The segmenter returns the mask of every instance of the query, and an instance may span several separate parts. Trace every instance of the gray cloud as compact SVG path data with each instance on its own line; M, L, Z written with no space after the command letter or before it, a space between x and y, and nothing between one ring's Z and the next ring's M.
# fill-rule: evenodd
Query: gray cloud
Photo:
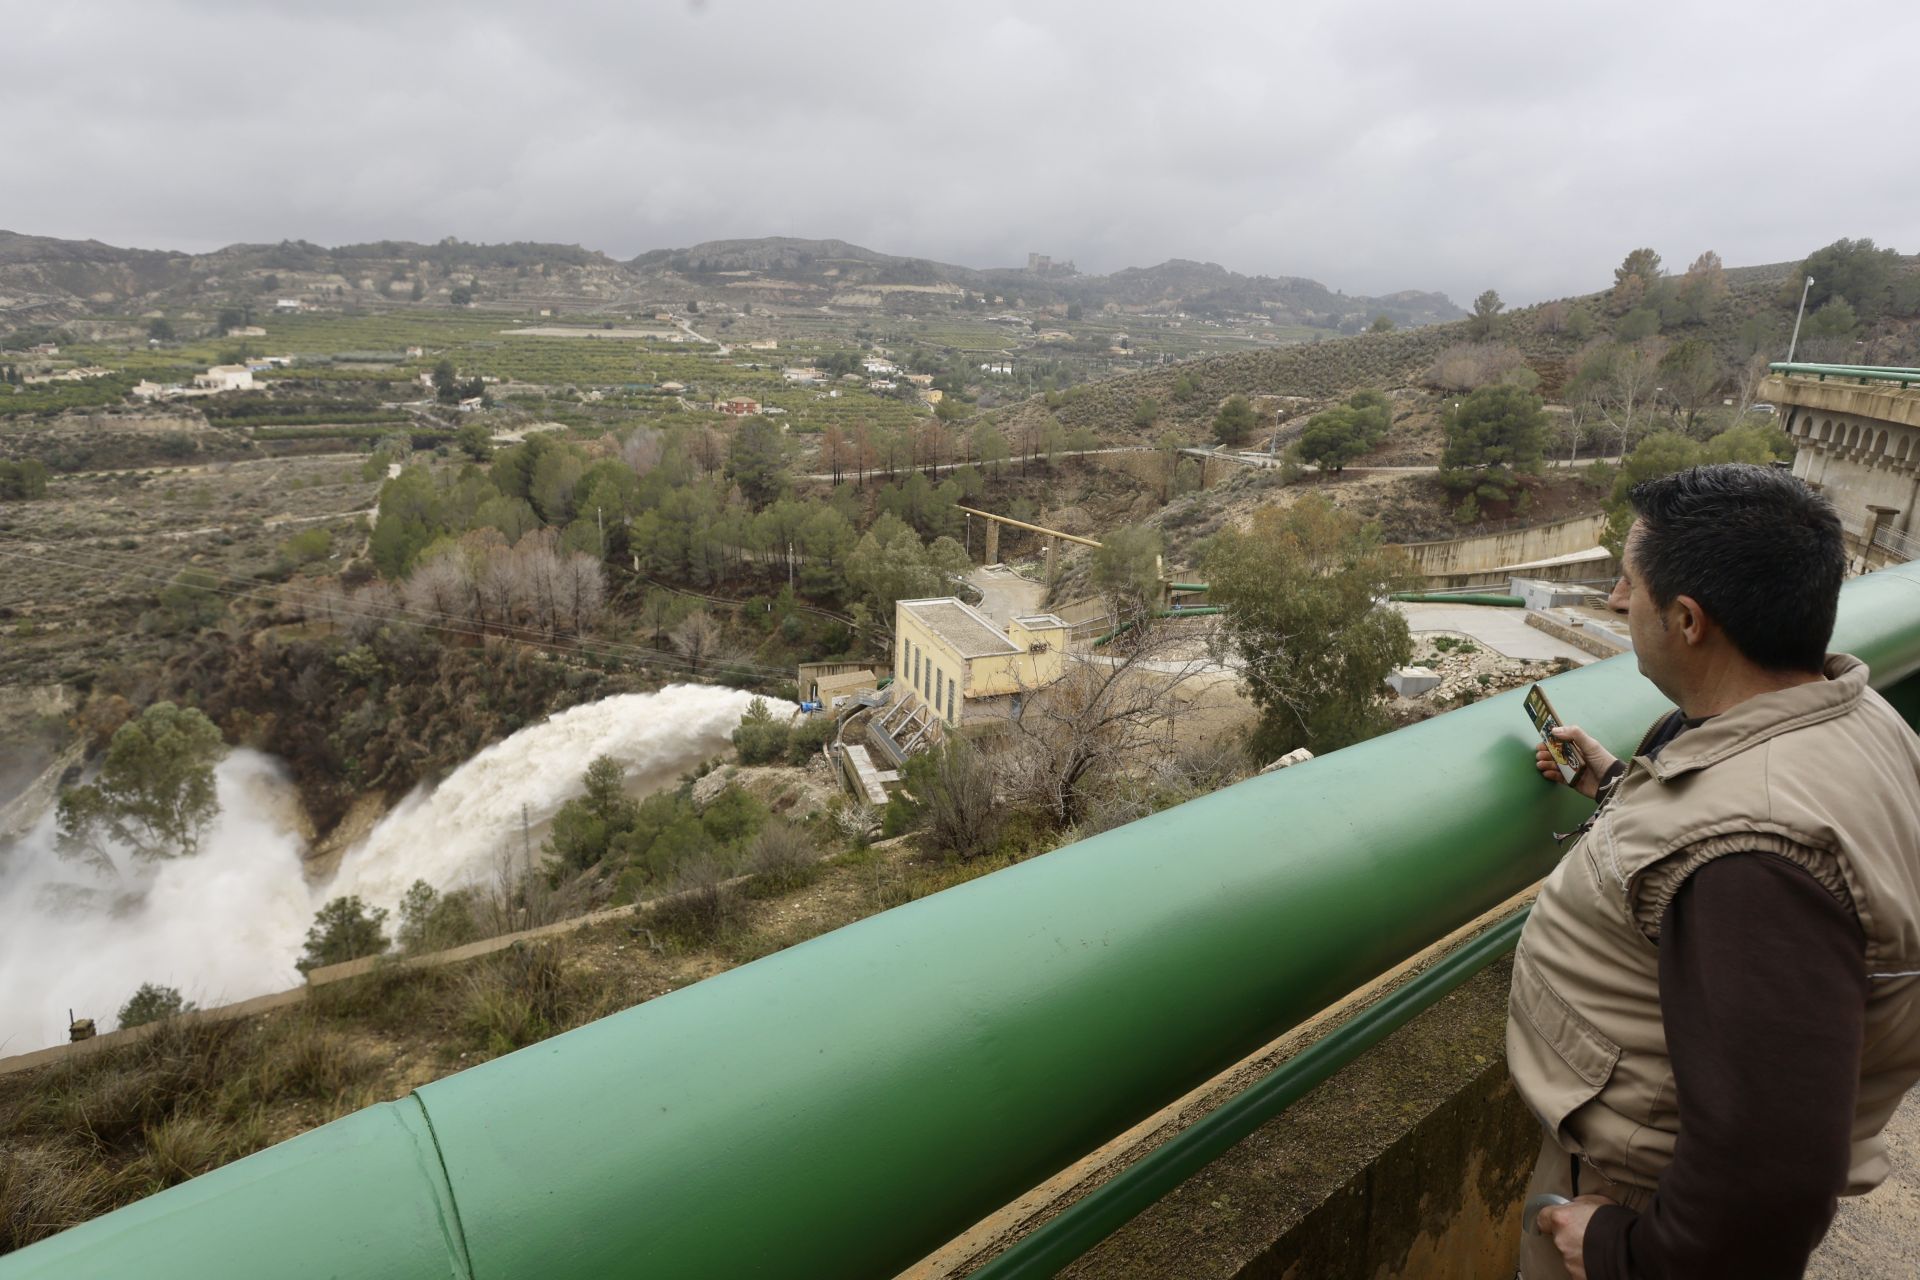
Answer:
M1788 259L1845 234L1920 249L1920 171L1870 154L1907 132L1907 54L1920 36L1920 14L1901 0L1869 0L1849 12L1846 41L1811 39L1803 9L1779 3L1433 3L1149 4L1126 0L980 0L964 6L853 0L586 0L288 4L275 0L75 0L6 6L0 95L10 129L0 227L147 247L209 248L236 240L533 239L578 242L620 256L712 238L782 234L841 237L879 249L981 265L1018 262L1032 248L1102 271L1176 256L1209 259L1246 272L1307 275L1352 292L1441 287L1461 301L1491 285L1514 303L1599 287L1627 248L1651 243L1677 266L1709 247L1734 265Z

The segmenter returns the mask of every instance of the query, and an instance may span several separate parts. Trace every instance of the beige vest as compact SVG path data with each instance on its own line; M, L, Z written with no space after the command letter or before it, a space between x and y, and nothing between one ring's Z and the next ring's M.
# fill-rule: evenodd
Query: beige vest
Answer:
M1826 680L1752 698L1677 738L1652 759L1635 755L1606 805L1545 883L1516 951L1507 1035L1511 1073L1529 1106L1559 1143L1616 1182L1652 1189L1672 1158L1681 1124L1658 1000L1658 931L1664 911L1689 875L1713 858L1740 851L1773 852L1804 867L1860 920L1869 985L1861 1082L1854 1121L1848 1195L1867 1192L1890 1172L1880 1132L1908 1087L1920 1078L1920 739L1868 685L1865 663L1835 654L1825 664Z

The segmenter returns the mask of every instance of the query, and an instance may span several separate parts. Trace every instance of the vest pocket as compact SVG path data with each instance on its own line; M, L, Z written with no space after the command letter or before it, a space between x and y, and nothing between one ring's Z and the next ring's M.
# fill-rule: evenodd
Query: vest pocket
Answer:
M1549 985L1523 948L1516 955L1511 986L1509 1050L1510 1069L1525 1099L1546 1128L1562 1137L1567 1116L1598 1095L1611 1076L1622 1051L1595 1028Z

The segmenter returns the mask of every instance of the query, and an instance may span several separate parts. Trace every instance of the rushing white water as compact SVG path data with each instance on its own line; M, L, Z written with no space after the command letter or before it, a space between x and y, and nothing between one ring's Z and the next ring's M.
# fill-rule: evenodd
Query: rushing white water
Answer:
M0 867L0 1055L27 1051L66 1039L68 1008L109 1030L120 1006L143 981L173 986L201 1005L219 1004L295 985L299 977L294 967L315 908L302 874L301 843L285 819L290 784L274 760L251 751L235 750L215 770L221 814L194 857L148 862L121 858L118 876L104 875L54 853L54 816L49 812Z
M421 878L441 891L488 881L504 856L519 848L524 824L541 825L581 789L581 775L596 756L607 755L623 763L630 783L648 791L669 784L694 764L723 750L753 695L706 686L675 685L655 693L620 695L563 711L480 752L435 789L410 795L345 857L325 896L356 894L370 904L393 908L413 881Z
M435 789L412 794L347 855L330 882L309 886L302 863L303 843L290 821L294 790L276 761L254 752L235 749L216 768L220 814L195 856L144 864L122 857L120 874L108 876L56 855L52 812L0 859L0 1057L63 1041L69 1008L109 1030L121 1005L143 981L172 986L205 1007L295 986L306 931L323 902L348 893L391 909L416 878L443 890L486 881L522 839L522 813L537 826L580 790L581 774L596 755L619 759L634 790L655 790L724 749L752 695L713 687L682 685L647 694L619 695L557 714L479 753Z

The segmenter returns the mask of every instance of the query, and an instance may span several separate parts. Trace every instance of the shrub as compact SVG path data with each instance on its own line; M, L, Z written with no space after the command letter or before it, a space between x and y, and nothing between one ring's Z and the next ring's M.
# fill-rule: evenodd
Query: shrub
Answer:
M962 858L971 858L992 849L1002 823L1002 813L995 803L993 769L988 759L967 740L956 736L939 749L914 757L908 763L908 785L919 807L928 841L936 850Z
M718 856L710 850L696 854L679 865L673 874L668 894L652 904L648 913L651 925L663 933L691 946L710 943L720 936L733 912L734 892L726 883L726 871Z
M756 890L776 893L787 892L811 882L817 871L817 850L812 840L803 829L786 821L776 820L765 825L749 844L743 869L754 877Z
M504 1053L533 1044L599 1015L606 1001L587 980L566 970L563 950L554 943L516 944L466 973L458 993L460 1021L481 1048L491 1054Z
M1215 439L1223 445L1236 446L1244 443L1251 435L1256 424L1256 418L1250 402L1243 395L1234 395L1228 399L1214 419L1213 432Z
M325 559L331 554L333 538L331 532L325 528L317 527L297 533L282 545L281 553L291 564L302 565Z
M1465 343L1452 346L1443 351L1428 371L1427 380L1430 385L1444 390L1465 391L1522 377L1522 370L1530 373L1523 354L1515 347L1505 344Z
M774 763L787 755L789 733L787 725L777 719L764 698L753 698L740 724L733 732L732 740L744 765L759 765Z
M118 1012L117 1023L122 1030L169 1018L191 1011L196 1007L193 1003L184 1001L178 989L144 982Z
M835 723L833 715L824 711L801 718L789 731L787 758L789 763L796 765L805 765L832 739Z
M303 956L295 964L303 974L313 969L385 952L389 945L382 928L388 913L385 908L367 907L357 895L334 898L321 908L307 934Z
M423 880L416 880L409 888L399 907L400 921L395 942L408 954L422 954L447 949L474 940L479 931L473 916L469 893L461 890L442 896Z

